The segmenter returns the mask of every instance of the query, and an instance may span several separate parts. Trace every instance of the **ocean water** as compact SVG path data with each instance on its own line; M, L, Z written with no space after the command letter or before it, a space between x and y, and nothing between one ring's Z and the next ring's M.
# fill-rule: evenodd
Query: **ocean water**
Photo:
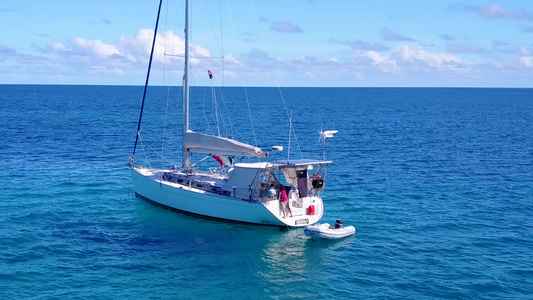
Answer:
M322 221L332 223L338 218L358 229L354 236L340 241L312 241L300 229L283 231L273 228L223 223L192 218L151 205L133 195L128 159L132 152L143 87L0 85L0 299L82 298L87 299L175 298L182 299L293 299L533 299L533 89L377 88L282 88L288 111L292 112L296 137L291 136L290 158L323 157L317 131L321 128L340 132L327 142L327 158L332 159L323 196L326 210ZM218 119L222 133L268 149L273 145L283 145L287 156L290 125L277 88L248 88L248 106L242 88L223 88L216 101L226 116ZM137 163L180 164L180 89L149 88ZM192 128L208 132L216 130L209 88L195 88L192 103ZM157 161L157 152L163 149L170 161ZM250 130L249 105L255 130Z

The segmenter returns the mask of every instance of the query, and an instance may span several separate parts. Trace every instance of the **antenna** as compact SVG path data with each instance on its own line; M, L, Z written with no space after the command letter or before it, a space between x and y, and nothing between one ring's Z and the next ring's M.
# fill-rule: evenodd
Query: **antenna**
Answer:
M288 150L288 157L287 159L289 162L290 158L290 144L291 140L292 124L292 109L290 113L289 123L290 123L289 129L289 133Z
M276 163L278 160L278 154L282 152L283 151L283 147L281 146L272 146L272 150L276 153Z
M321 129L319 132L319 141L322 141L323 145L323 159L325 162L326 158L326 138L332 138L334 134L339 133L337 132L339 131L335 130L322 131L322 126L321 124Z

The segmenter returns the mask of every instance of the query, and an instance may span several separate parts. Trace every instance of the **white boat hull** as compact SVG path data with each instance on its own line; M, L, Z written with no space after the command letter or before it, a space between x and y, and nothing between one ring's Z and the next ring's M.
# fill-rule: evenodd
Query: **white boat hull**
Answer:
M347 237L355 234L355 227L349 226L338 228L331 228L330 224L325 223L323 224L317 224L308 226L304 229L304 233L312 238L329 239L338 239Z
M235 222L274 226L291 227L301 227L318 222L323 214L323 205L322 200L318 197L309 197L313 202L316 208L315 215L308 215L302 214L298 216L283 218L280 210L278 201L249 201L237 198L210 193L183 185L155 179L151 174L151 170L142 168L133 168L133 183L136 196L148 201L154 204L186 214L204 218Z

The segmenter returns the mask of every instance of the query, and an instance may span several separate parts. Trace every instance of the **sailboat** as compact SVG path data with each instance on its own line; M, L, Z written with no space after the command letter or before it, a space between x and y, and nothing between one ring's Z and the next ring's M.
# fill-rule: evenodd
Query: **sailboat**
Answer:
M323 188L328 165L332 161L311 159L304 159L277 161L270 161L269 153L260 148L229 138L196 132L189 128L189 50L190 5L188 0L185 3L185 43L183 84L182 157L182 169L177 169L174 165L167 168L154 168L137 165L135 161L135 152L140 133L144 96L133 155L130 159L134 191L136 196L156 205L189 215L214 220L283 227L304 227L318 222L324 214L324 204L320 195ZM234 163L226 173L221 173L216 170L202 171L191 167L191 155L194 153L223 157L232 156L253 158L258 161ZM153 45L144 94L145 95L153 52ZM279 152L284 149L280 146L272 146L273 151ZM153 43L155 44L157 23Z

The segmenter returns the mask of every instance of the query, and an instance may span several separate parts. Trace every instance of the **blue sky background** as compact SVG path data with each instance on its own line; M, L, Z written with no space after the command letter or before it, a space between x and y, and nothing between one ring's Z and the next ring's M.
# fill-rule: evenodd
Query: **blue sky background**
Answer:
M533 87L533 0L498 1L414 1L292 0L288 1L230 0L193 0L192 35L193 54L196 58L192 60L193 83L200 85L216 84L258 86L453 86L464 87ZM33 0L0 1L0 84L112 84L143 85L145 77L158 2L154 0L104 0L50 1ZM163 6L151 84L181 84L182 58L175 56L183 53L183 0L171 0ZM206 69L211 69L215 76L214 82L208 80Z

